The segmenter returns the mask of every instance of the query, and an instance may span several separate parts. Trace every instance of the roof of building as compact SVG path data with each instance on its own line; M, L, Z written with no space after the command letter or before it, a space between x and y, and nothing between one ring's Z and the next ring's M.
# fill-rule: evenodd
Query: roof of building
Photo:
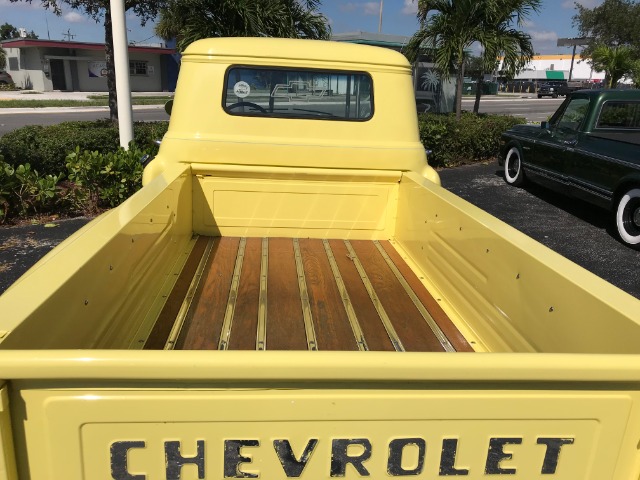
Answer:
M0 41L0 44L5 48L32 48L36 47L45 48L60 48L82 50L104 50L106 44L102 43L67 41L21 38ZM164 54L172 54L176 51L170 48L147 45L133 45L129 44L129 51L134 52Z
M535 55L533 56L533 60L571 60L572 56L572 54L546 54L544 55ZM578 53L575 57L575 58L580 59L580 55Z

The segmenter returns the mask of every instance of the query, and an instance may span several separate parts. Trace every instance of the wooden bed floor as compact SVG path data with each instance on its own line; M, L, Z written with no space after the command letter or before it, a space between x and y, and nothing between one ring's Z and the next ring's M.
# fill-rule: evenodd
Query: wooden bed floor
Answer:
M323 350L428 351L474 351L471 347L389 242L275 238L199 237L145 345L145 349L224 350Z

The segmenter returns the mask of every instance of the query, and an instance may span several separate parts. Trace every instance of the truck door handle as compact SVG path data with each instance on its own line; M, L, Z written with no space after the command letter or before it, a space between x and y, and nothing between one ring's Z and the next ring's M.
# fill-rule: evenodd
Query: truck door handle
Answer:
M575 146L577 144L577 140L565 140L563 143L568 146Z

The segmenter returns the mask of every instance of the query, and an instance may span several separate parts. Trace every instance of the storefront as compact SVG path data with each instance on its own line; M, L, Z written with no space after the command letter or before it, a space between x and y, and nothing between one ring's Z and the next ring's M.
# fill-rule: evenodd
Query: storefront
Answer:
M1 42L7 56L7 70L11 75L17 87L25 90L46 91L80 91L95 92L108 91L106 75L106 65L104 44L66 41L58 41L20 38ZM177 72L175 54L173 49L157 46L131 45L129 49L129 65L131 90L151 92L160 91L169 91L175 83Z

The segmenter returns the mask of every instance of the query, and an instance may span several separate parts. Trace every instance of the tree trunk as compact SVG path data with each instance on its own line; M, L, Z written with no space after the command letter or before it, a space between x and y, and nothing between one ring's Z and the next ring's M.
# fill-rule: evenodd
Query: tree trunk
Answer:
M105 51L107 75L107 83L109 94L109 100L110 118L113 123L118 122L117 96L116 89L116 84L113 41L111 13L109 4L107 3L105 14L105 21L104 25L105 29Z
M464 78L464 56L458 65L457 75L456 96L456 103L455 108L456 116L456 120L460 121L461 117L462 105L462 101Z
M480 72L478 75L476 85L476 94L474 106L473 111L474 114L478 114L479 112L480 101L482 94L484 79L484 73Z

